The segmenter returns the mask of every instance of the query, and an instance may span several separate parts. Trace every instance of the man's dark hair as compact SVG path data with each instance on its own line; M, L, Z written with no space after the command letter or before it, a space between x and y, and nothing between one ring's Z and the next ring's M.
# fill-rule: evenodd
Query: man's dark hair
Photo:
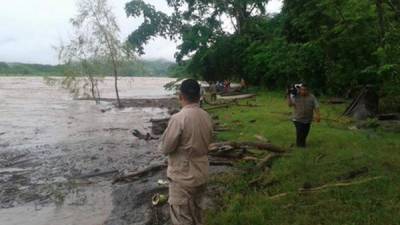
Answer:
M301 87L307 88L308 89L309 88L308 84L304 83L303 84L302 82Z
M188 79L184 81L183 81L180 87L180 91L182 95L186 98L186 100L192 103L198 102L200 99L200 86L198 82L196 80L192 79Z

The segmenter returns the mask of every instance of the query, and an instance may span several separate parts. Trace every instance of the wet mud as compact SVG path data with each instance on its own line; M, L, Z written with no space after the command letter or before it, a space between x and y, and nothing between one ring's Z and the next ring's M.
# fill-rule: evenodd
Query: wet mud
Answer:
M166 159L156 149L159 140L143 141L133 136L131 131L135 129L145 132L151 132L151 118L167 118L169 109L174 105L171 94L163 89L163 85L171 80L162 78L125 78L121 80L121 96L125 99L153 99L135 103L128 104L122 109L117 109L109 99L113 99L112 79L105 79L101 88L103 100L98 106L92 101L77 100L71 97L68 91L58 87L46 85L42 78L17 78L8 77L0 79L0 225L21 225L25 224L36 225L76 224L83 225L110 224L165 224L168 219L165 213L166 208L153 209L151 205L151 196L157 192L163 192L167 189L158 185L157 180L161 178L165 179L165 172L161 171L148 177L131 183L111 185L114 176L140 170L155 164L163 163ZM160 210L160 215L154 214Z

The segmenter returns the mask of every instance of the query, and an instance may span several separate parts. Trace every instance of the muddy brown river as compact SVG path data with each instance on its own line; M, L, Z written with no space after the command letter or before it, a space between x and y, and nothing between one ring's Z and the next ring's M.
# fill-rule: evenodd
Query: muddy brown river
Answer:
M98 106L92 101L75 100L68 91L58 86L48 86L41 77L0 77L0 225L51 225L150 224L159 219L149 208L152 192L165 189L158 186L157 179L165 177L163 173L154 174L151 178L128 184L111 185L112 178L117 174L133 172L164 162L165 158L156 151L158 140L148 141L139 140L130 133L134 129L149 133L150 118L163 118L168 116L168 108L152 104L121 109L117 109L109 102L102 102ZM119 81L121 98L148 99L171 98L171 93L163 89L163 85L172 80L168 78L123 78ZM107 77L100 85L101 98L114 98L113 80ZM94 173L99 175L91 177Z

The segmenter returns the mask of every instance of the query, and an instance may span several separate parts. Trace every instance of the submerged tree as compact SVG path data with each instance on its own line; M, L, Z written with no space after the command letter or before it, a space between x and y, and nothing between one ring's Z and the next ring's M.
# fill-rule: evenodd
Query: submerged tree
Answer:
M118 84L119 68L123 63L134 59L134 56L129 45L123 43L120 39L119 34L120 30L115 17L110 6L107 4L107 0L80 0L78 3L78 15L71 20L75 33L73 39L66 45L61 47L59 53L60 59L64 62L72 65L79 63L82 69L82 74L89 78L89 80L92 85L92 94L94 98L96 94L93 87L97 85L97 80L93 75L92 71L96 71L96 75L101 75L102 71L97 70L99 64L105 63L112 67L112 74L114 78L114 85L118 107L122 107L119 95Z

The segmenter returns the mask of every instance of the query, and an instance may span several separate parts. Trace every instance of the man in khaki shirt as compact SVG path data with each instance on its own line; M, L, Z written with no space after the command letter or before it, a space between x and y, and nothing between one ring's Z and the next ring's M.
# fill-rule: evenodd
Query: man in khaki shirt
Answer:
M171 220L173 225L202 225L202 211L201 202L206 188L206 184L208 177L208 147L211 141L213 128L211 119L207 113L199 107L200 93L200 87L196 80L188 79L181 83L179 99L183 109L180 112L172 116L170 120L167 128L163 135L159 148L164 154L168 156L168 166L167 175L170 181L169 190L169 199Z

